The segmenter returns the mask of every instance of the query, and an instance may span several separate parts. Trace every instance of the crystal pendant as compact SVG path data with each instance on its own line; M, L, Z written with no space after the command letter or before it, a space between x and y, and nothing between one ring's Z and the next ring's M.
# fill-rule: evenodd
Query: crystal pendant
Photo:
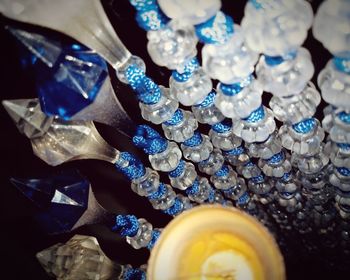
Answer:
M66 171L53 177L45 178L31 178L27 179L19 178L11 178L12 184L19 190L38 208L38 212L35 216L35 219L44 230L50 234L66 232L73 230L83 225L97 223L106 219L111 216L97 201L91 188L90 182L82 176L79 172L75 171Z
M50 165L54 166L68 161L80 159L98 159L108 161L113 163L119 158L119 151L115 149L105 142L96 129L93 122L74 121L66 122L62 120L46 116L42 113L37 99L20 99L22 100L3 101L3 105L17 126L21 133L25 134L29 138L31 142L34 154Z

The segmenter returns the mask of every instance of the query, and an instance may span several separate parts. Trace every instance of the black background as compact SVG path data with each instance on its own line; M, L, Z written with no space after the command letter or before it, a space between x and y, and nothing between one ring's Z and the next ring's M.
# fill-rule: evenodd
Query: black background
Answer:
M48 176L52 174L56 174L62 170L77 169L90 180L93 189L99 202L110 211L116 213L127 213L146 218L156 227L164 227L169 220L168 216L152 209L146 198L139 197L131 191L129 184L109 163L96 160L82 160L63 164L57 167L51 167L33 155L29 141L25 136L21 135L1 105L0 108L1 141L0 150L1 167L0 204L0 240L1 264L0 279L50 279L35 259L35 253L58 242L65 242L76 233L91 235L97 237L103 250L111 259L123 263L130 263L135 266L146 263L148 256L147 249L135 250L116 234L109 231L108 227L101 225L84 226L70 233L53 236L49 236L40 230L32 218L36 211L35 207L18 191L9 182L9 177L24 177L31 178ZM63 41L71 42L72 39L57 33L33 26L26 25L8 20L0 15L0 52L1 56L0 91L1 99L34 98L36 94L32 74L21 69L15 39L3 29L7 23L26 29L46 33ZM167 69L156 66L149 58L146 48L147 41L145 32L138 27L134 19L135 11L127 0L102 1L105 10L117 33L130 52L144 59L147 66L147 74L158 83L167 86L170 73ZM311 257L302 259L296 258L286 260L287 264L288 279L348 279L347 274L331 270L317 262ZM109 68L113 86L117 95L129 114L136 123L143 123L139 111L138 104L129 88L117 81L113 69ZM121 150L127 150L137 154L147 166L147 160L139 151L132 147L130 140L117 133L114 129L100 124L95 124L101 134L111 145ZM316 85L316 77L331 56L323 46L313 38L311 31L304 45L310 50L315 68L313 81ZM238 24L243 16L245 0L223 0L223 11L233 17ZM322 110L325 104L321 104L317 113L319 119L323 117ZM315 11L319 5L319 1L310 1ZM268 104L269 94L264 94L264 104ZM202 131L207 131L207 127L201 126Z

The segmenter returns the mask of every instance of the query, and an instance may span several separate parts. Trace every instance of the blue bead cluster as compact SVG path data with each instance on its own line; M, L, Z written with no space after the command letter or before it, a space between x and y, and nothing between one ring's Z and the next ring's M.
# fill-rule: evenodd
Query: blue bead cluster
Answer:
M229 174L229 169L228 165L224 164L223 164L221 168L215 173L215 176L220 177L227 177Z
M350 176L350 169L349 169L345 167L338 167L336 168L339 173L343 176L347 176L346 177Z
M164 183L160 183L157 191L148 196L148 197L150 200L154 200L159 199L165 195L167 191L166 185Z
M265 117L265 111L263 106L260 106L260 107L251 113L248 117L243 119L245 121L251 123L255 123L260 121L264 119Z
M215 99L216 95L216 92L215 91L211 91L201 103L194 105L194 107L205 108L210 106L214 104Z
M170 119L165 122L163 122L164 125L169 126L174 126L182 122L184 118L184 117L183 113L181 109L177 109L173 115L171 119Z
M168 145L168 141L164 138L159 135L159 133L154 130L150 127L146 125L139 125L136 130L135 136L132 139L135 146L142 148L145 153L151 155L157 154L162 152L165 151Z
M181 176L183 174L185 167L185 162L184 160L180 160L180 161L177 167L173 170L168 173L170 177L175 178Z
M292 127L297 133L301 133L304 134L308 133L314 129L317 125L317 123L315 119L313 118L308 118L310 119L306 119L298 123L292 125Z
M203 139L200 133L201 132L195 131L193 136L182 143L186 146L190 147L194 147L200 145L202 143Z
M145 175L146 171L144 166L141 161L132 154L127 152L121 152L120 155L119 159L115 164L117 170L124 174L129 180L132 180L137 179Z
M350 74L350 58L346 58L334 57L333 60L334 65L337 70L341 72L343 72L347 74Z
M176 81L181 82L186 82L193 74L193 72L199 68L199 63L197 58L195 57L194 57L185 65L183 73L180 73L177 71L176 70L172 72L172 76Z
M209 19L205 22L197 25L195 27L196 34L200 41L206 44L222 44L226 42L230 38L234 32L234 24L233 19L229 16L224 14L223 12L219 11L216 15Z
M258 183L263 183L265 179L263 174L261 174L255 177L253 177L250 179L253 183L260 184Z
M284 160L285 156L283 151L280 152L274 155L270 158L266 160L267 163L271 165L274 165L279 164Z
M146 280L146 273L142 270L141 269L127 268L123 275L123 280Z
M132 237L136 235L139 229L139 223L137 218L133 215L117 215L116 218L115 224L112 228L112 231L116 231L120 233L121 236L125 237L127 236Z
M230 131L232 127L232 120L230 119L226 119L221 122L217 123L213 125L212 126L213 131L217 132L218 133L224 133Z
M237 156L245 152L244 148L241 146L238 147L231 150L225 151L223 151L223 153L224 157L226 155L232 155Z
M183 210L183 204L181 200L177 198L175 198L175 201L173 205L169 208L163 211L164 213L169 215L174 216L182 212Z
M161 232L157 230L153 230L152 233L152 235L151 240L147 246L147 247L150 251L154 246L159 237Z
M350 150L350 144L346 143L336 143L336 144L340 149L345 150Z
M199 186L200 186L199 183L198 179L195 179L194 183L188 188L186 190L186 194L189 195L194 195L198 193L200 189Z
M337 115L339 119L343 122L347 124L350 124L350 113L347 113L344 111L337 114Z

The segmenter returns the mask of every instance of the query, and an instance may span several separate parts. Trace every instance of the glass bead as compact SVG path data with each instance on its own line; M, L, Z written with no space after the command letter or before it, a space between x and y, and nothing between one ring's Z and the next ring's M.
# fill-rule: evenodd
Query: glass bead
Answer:
M126 240L133 248L138 249L145 247L147 247L152 238L152 234L153 228L151 224L144 219L138 219L139 223L139 227L138 231L136 235L131 237L129 236L126 237Z
M155 171L149 168L146 168L146 170L145 175L139 178L132 180L131 187L132 190L136 193L141 196L148 196L155 192L158 189L159 185L159 174Z
M191 200L201 204L207 200L208 200L212 188L207 178L202 177L195 181L195 184L186 190L186 192L188 196L190 199Z
M168 172L175 169L178 165L182 157L182 153L177 144L173 142L168 142L168 144L167 148L163 152L154 154L155 155L149 155L149 159L153 169L165 172Z
M241 146L238 147L228 151L223 151L223 153L225 160L234 166L241 166L247 164L250 160L250 158L245 149ZM238 170L237 168L237 172L241 172Z
M224 158L222 155L221 151L217 149L214 149L210 154L209 158L205 160L198 163L198 167L201 172L205 174L212 175L219 170L224 162Z
M281 151L280 153L276 154L270 158L268 159L260 159L258 163L259 168L262 170L265 175L272 177L282 177L285 173L289 173L290 172L292 167L288 157L285 152Z
M176 195L175 193L169 185L164 184L160 184L156 194L154 193L149 196L148 197L154 209L161 210L165 210L169 208L175 203ZM161 192L159 196L158 196L159 188L163 188L163 192Z
M176 177L170 176L169 176L172 187L182 190L185 190L192 185L194 181L197 177L197 173L193 164L188 162L185 162L183 171L181 175Z
M231 188L237 184L237 175L235 171L229 166L227 165L223 165L222 168L210 177L210 181L214 184L215 188L222 190L226 190L230 188ZM225 170L224 174L221 174L223 170Z
M226 151L231 150L238 147L242 144L242 139L233 134L231 127L228 131L221 133L216 132L213 128L211 128L208 134L214 147Z
M186 159L197 163L202 161L208 159L210 155L213 150L213 147L208 136L206 135L201 135L202 137L202 142L199 144L195 146L188 146L183 143L181 145L181 149L183 153L184 158Z
M327 155L328 154L330 155L330 159L333 165L337 167L343 167L350 168L350 148L349 144L337 143L330 141L326 144Z
M279 137L278 136L278 132L276 129L264 142L260 142L246 143L246 146L248 150L248 154L252 157L267 159L280 152L282 148L282 145Z

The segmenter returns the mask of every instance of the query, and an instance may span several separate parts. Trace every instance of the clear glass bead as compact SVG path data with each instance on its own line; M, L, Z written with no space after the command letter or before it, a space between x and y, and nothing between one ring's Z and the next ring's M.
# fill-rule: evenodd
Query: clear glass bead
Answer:
M172 187L182 190L185 190L192 185L194 181L197 177L197 173L193 164L188 162L185 162L185 165L183 173L178 177L173 177L169 176Z
M155 124L160 124L165 121L169 120L177 109L178 107L178 102L175 100L170 98L169 95L169 89L160 86L162 94L162 95L159 101L155 104L149 104L139 103L140 108L141 110L141 114L143 118L144 119L151 122Z
M278 132L276 129L264 142L260 142L246 143L245 147L246 146L248 150L248 154L252 157L267 159L280 152L282 148L282 145L279 137L278 136Z
M345 176L343 175L335 168L329 178L330 183L334 186L338 188L343 192L349 192L350 190L350 176Z
M237 166L236 171L245 178L248 179L259 176L261 174L261 170L260 169L257 165L250 162L250 161L246 164Z
M146 172L145 173L142 177L132 180L131 187L132 190L136 193L141 196L148 196L153 193L158 189L159 185L159 174L155 171L149 168L146 168Z
M154 209L161 210L165 210L171 207L175 202L176 195L175 193L169 185L164 185L166 189L164 195L159 198L154 199L150 199L150 201Z
M327 133L328 131L330 139L334 142L339 143L350 143L350 125L340 120L336 115L336 114L338 110L332 110L331 113L327 114L324 118L322 122L322 126ZM326 107L325 111L330 108Z
M306 174L300 171L297 171L297 180L301 185L304 188L312 190L319 190L323 188L328 181L328 170L324 169L320 171L320 172L312 174Z
M223 44L207 44L202 48L203 68L206 73L213 79L216 79L223 83L228 84L236 83L254 72L254 67L258 59L258 54L252 51L244 45L244 39L239 25L235 24L234 27L234 32L230 39Z
M342 144L336 143L329 141L326 145L325 149L330 156L330 159L333 165L337 167L343 167L350 168L350 145L346 144L345 144L343 148Z
M336 203L336 207L340 215L343 219L349 219L350 217L350 199L349 197L345 197L338 195L336 195L335 198Z
M225 160L234 166L241 166L247 164L250 160L250 158L246 151L243 147L238 147L239 151L239 153L233 152L233 153L229 151L223 153ZM237 172L241 174L239 170L237 168Z
M219 170L224 162L224 158L220 150L216 149L214 149L210 154L209 158L204 161L202 161L198 163L198 167L201 172L205 174L212 175Z
M201 144L196 146L190 147L183 144L181 144L181 149L183 153L184 158L193 162L197 163L202 161L208 159L210 155L213 150L213 147L210 141L208 136L202 134L202 136L203 140Z
M302 209L302 204L301 202L302 198L299 192L296 192L293 197L287 198L286 198L280 194L277 195L276 200L278 201L279 205L283 207L287 212L292 213L297 211L298 210Z
M171 76L169 81L170 93L173 98L179 101L182 105L187 106L191 106L199 103L203 101L207 95L212 89L212 82L209 76L204 72L202 68L198 68L198 69L194 71L187 81L182 82L178 81Z
M165 135L167 139L177 142L182 142L189 138L193 136L194 132L198 127L198 123L191 112L182 110L183 116L183 120L179 123L175 125L165 125L163 122L162 127Z
M197 54L196 44L198 40L193 27L187 23L180 20L173 20L168 23L166 27L158 30L152 31L152 30L147 32L147 36L148 40L147 49L150 56L155 63L160 66L164 66L170 69L176 69L180 67Z
M212 188L209 182L206 178L203 177L199 179L199 184L198 188L199 188L198 192L194 193L188 193L188 195L189 199L196 202L200 204L208 200Z
M242 196L247 195L247 187L245 182L243 178L239 178L238 176L236 184L230 188L224 191L224 194L226 197L235 201L239 200Z
M285 173L289 173L290 172L292 167L290 162L289 159L288 153L284 152L284 159L277 163L271 163L270 164L269 159L259 159L258 165L265 175L272 177L282 177Z
M228 172L226 175L222 176L217 174L217 173L213 175L210 177L210 181L214 184L215 188L222 190L226 190L236 185L237 183L237 175L235 171L229 166L227 166L228 170Z
M273 186L273 185L268 182L267 182L264 180L260 182L257 182L253 180L248 180L248 189L254 193L254 194L261 195L265 195L269 193Z
M212 129L210 129L209 134L208 134L214 147L226 151L231 150L238 147L242 144L242 139L233 134L232 130L230 130L226 132L219 133Z
M128 80L126 77L126 71L130 65L134 65L143 72L146 72L146 66L144 62L140 57L132 55L133 56L130 56L128 60L116 70L116 74L118 79L123 83L128 84Z
M211 125L221 122L225 117L217 107L215 106L214 101L216 97L215 95L213 102L208 102L208 104L199 104L191 107L191 109L198 122Z
M140 218L142 219L138 219L139 224L139 228L137 233L136 235L132 237L128 236L127 235L126 240L133 248L138 249L145 247L148 245L152 238L152 232L153 228L151 224L144 219Z
M168 172L174 170L178 165L182 157L182 153L178 146L175 142L168 142L168 146L167 147L163 152L152 155L149 155L149 159L153 169L165 172Z

